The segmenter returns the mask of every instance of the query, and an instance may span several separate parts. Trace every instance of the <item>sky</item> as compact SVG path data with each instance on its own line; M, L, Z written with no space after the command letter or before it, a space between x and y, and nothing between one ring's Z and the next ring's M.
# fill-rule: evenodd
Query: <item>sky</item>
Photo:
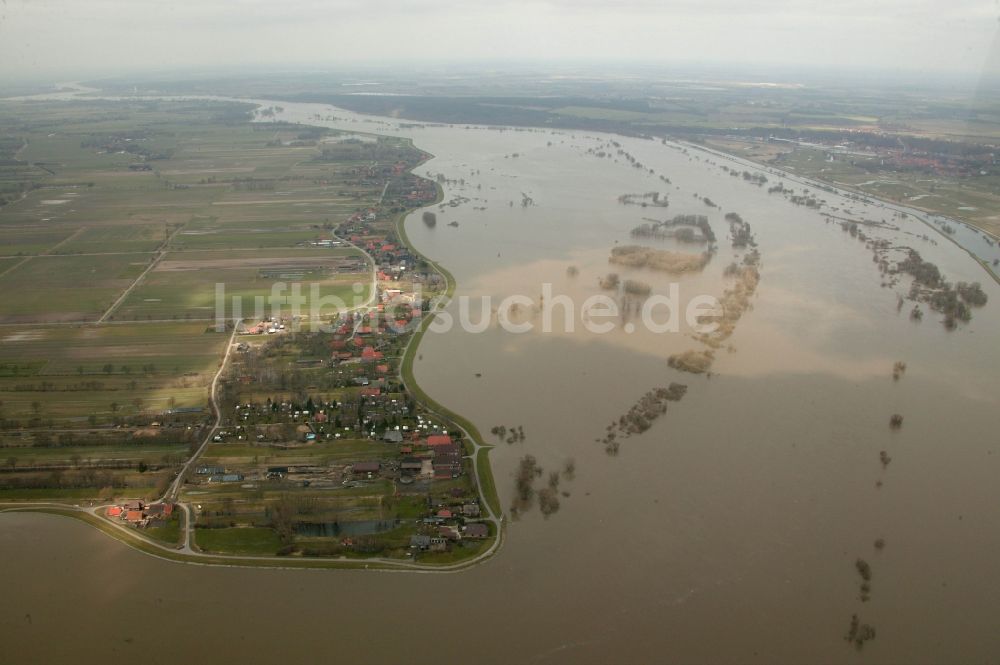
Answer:
M946 73L975 77L997 56L1000 0L292 0L0 0L0 80L51 80L198 68L326 66L337 67L399 61L414 62L526 61L539 63L569 60L772 65Z

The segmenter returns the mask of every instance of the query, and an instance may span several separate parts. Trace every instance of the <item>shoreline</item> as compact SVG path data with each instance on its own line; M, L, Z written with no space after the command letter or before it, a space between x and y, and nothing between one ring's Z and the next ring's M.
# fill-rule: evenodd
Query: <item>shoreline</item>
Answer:
M424 391L416 380L413 367L419 343L436 314L432 310L423 320L407 344L400 365L400 378L404 385L425 408L457 426L472 441L474 449L472 455L481 497L491 513L490 517L502 523L502 511L491 466L488 462L488 452L495 446L484 443L484 438L476 425L466 418L439 403ZM394 223L400 242L425 261L446 280L444 296L450 301L457 287L457 281L449 271L422 253L413 246L405 231L405 220L410 215L438 204L443 200L443 189L440 184L434 183L438 195L428 205L398 214ZM420 162L418 166L432 159L433 155L421 150L428 158ZM487 464L479 465L480 455Z

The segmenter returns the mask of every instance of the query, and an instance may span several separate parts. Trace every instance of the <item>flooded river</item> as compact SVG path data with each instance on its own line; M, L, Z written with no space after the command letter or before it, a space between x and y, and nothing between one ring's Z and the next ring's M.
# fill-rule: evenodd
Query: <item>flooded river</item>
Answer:
M813 211L766 190L783 179L770 172L763 188L720 168L757 169L687 146L589 133L433 126L411 127L312 104L280 103L285 120L408 137L435 157L417 171L446 178L444 204L432 229L413 213L405 225L413 245L456 275L459 295L538 298L545 283L579 307L610 271L645 282L662 295L676 282L682 303L701 294L721 296L727 284L722 272L735 257L723 214L735 211L753 226L760 252L760 281L748 310L717 354L710 378L669 369L668 355L701 347L686 331L663 333L620 325L606 334L587 332L575 311L575 331L508 333L492 323L480 334L454 330L424 336L415 375L428 394L474 421L486 436L493 425L524 426L524 442L498 444L491 457L505 509L512 501L517 460L530 453L547 472L575 460L576 474L561 481L560 511L545 519L536 507L512 522L501 553L481 566L456 574L226 569L169 563L140 554L82 524L50 516L0 515L3 602L0 606L0 662L185 662L194 654L218 663L397 662L561 663L714 662L987 662L1000 653L995 611L1000 601L996 556L1000 549L1000 420L1000 287L961 247L914 218L813 188L826 205ZM953 281L980 281L991 302L950 333L928 308L921 323L896 306L910 279L887 288L869 249L825 215L878 222L864 233L915 248ZM707 214L720 248L701 272L678 276L607 264L612 247L636 243L629 231L647 219L665 219L678 214ZM645 432L623 441L613 457L597 439L646 392L673 382L686 384L689 391ZM878 633L859 653L843 639L854 613ZM655 191L668 195L669 208L622 205L620 195ZM858 558L871 564L870 600L860 600ZM686 252L670 239L641 243ZM896 360L908 366L899 382L891 377ZM893 413L905 416L900 431L888 427Z

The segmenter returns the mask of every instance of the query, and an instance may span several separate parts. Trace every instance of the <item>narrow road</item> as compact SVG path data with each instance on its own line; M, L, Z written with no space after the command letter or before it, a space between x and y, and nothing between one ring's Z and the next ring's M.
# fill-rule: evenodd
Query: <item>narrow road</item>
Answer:
M102 325L137 325L154 324L200 322L213 322L217 320L213 317L205 318L163 319L145 319L105 321ZM70 326L79 327L96 324L97 322L93 320L77 320L75 321L51 321L41 322L37 321L14 323L0 323L0 328L5 327L23 328L27 326L33 326L37 328L44 328L56 326Z
M187 473L202 454L220 425L222 414L216 396L218 382L223 373L233 349L236 334L238 327L234 320L233 329L226 350L219 368L210 385L210 404L215 414L215 421L199 447L182 467L174 481L169 487L162 500L175 502L180 488ZM189 529L189 520L185 528Z
M345 310L345 314L349 312L364 310L359 317L350 335L347 339L349 341L354 338L364 319L364 315L373 310L378 296L378 270L376 262L369 252L346 238L335 235L338 239L360 252L365 256L371 267L371 276L370 293L366 302L361 305Z
M80 227L70 235L40 254L44 256L53 254L57 249L73 240L82 234L88 227Z
M179 225L173 232L166 237L162 244L158 249L155 256L149 265L104 313L96 323L103 324L107 319L119 306L154 267L166 256L168 247L170 242L173 238L183 227Z
M31 260L35 256L26 256L21 260L17 262L5 270L0 271L0 278L7 274L17 269L24 264Z
M193 513L188 504L178 504L184 513L183 536L183 542L179 550L185 554L196 555L199 553L191 548L191 538L193 523Z
M85 227L81 227L64 239L55 245L36 255L29 255L25 257L20 261L0 273L0 277L15 270L32 259L43 257L52 256L52 252L61 246L72 240L81 234L85 229ZM5 256L1 258L20 258L16 256ZM62 255L53 255L57 257Z

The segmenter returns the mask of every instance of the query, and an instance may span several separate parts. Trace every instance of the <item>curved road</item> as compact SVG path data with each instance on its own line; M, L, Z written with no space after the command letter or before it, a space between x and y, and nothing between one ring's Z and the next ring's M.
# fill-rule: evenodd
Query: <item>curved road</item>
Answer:
M349 569L372 570L382 572L448 573L460 571L477 564L493 555L502 544L503 534L500 530L488 549L473 558L452 564L430 565L409 561L376 557L364 559L262 556L209 554L194 550L190 544L190 531L186 529L184 543L172 546L146 538L136 529L105 517L104 513L111 504L87 507L53 503L31 503L0 504L0 514L7 512L58 512L93 516L121 535L115 535L99 529L103 533L144 554L167 561L191 565L214 565L236 567L255 567L256 562L283 563L289 565L281 566L267 565L271 569L281 568L298 570L309 569L326 570ZM185 513L186 524L190 519L190 508L184 504L179 504ZM145 548L136 545L134 541L141 541ZM304 565L291 565L300 561ZM162 555L151 549L162 551Z
M216 390L218 382L225 368L232 351L238 327L234 321L232 332L227 344L226 350L219 368L214 377L210 386L210 403L215 415L215 422L209 430L201 444L182 467L164 495L162 500L175 502L180 487L187 473L204 451L220 425L222 416L216 397ZM184 526L187 530L187 521Z

